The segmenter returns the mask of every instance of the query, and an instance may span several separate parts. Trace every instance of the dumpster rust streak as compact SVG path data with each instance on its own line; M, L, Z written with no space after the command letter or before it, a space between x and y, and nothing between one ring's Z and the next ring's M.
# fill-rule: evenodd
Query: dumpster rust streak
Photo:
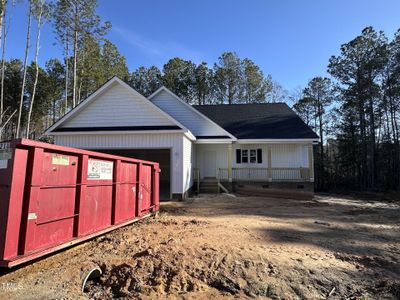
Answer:
M5 168L0 168L0 266L10 267L30 260L82 241L156 213L159 208L159 167L158 163L54 145L23 139L19 139L0 146L1 150L11 152Z

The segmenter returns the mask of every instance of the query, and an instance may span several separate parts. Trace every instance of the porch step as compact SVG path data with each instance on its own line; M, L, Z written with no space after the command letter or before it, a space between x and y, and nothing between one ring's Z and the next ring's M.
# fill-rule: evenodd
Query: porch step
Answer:
M203 178L202 180L201 178L201 183L216 183L218 182L216 178Z
M218 193L218 181L215 179L207 179L200 182L200 193Z
M218 184L218 182L201 182L200 185L201 186L207 187L214 186L216 187Z

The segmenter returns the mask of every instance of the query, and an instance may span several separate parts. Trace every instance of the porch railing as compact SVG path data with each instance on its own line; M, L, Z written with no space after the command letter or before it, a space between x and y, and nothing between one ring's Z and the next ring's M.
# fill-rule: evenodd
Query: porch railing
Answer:
M279 181L283 182L288 181L310 181L310 172L309 168L305 168L299 167L301 168L232 168L232 181ZM218 171L218 179L223 181L228 179L228 168L220 168Z

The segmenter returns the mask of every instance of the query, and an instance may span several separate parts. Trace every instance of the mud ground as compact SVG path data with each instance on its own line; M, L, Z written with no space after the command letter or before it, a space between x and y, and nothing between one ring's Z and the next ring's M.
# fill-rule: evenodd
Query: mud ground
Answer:
M150 219L119 229L106 235L25 266L8 273L4 271L0 279L0 299L6 299L173 299L259 298L276 299L400 299L400 202L330 196L317 196L312 200L283 199L226 195L206 195L189 201L163 203L160 218ZM101 277L89 282L84 292L81 292L82 273L97 265L104 271Z

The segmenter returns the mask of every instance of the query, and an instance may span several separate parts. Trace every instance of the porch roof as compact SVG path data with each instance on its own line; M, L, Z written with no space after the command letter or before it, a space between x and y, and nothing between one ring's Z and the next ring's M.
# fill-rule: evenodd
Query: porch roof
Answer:
M318 139L318 135L307 125L301 119L286 103L263 103L261 104L233 104L229 105L225 104L221 105L194 105L192 106L226 130L239 139Z

